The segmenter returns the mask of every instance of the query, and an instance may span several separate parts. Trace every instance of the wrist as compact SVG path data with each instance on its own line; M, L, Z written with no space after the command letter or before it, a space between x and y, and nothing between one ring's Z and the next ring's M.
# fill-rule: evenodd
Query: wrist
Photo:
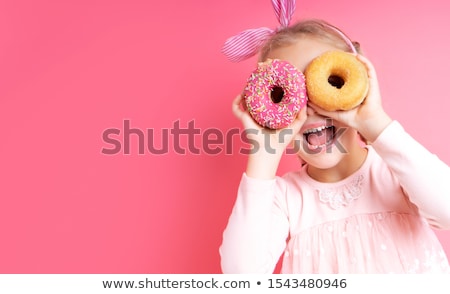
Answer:
M263 153L256 153L249 156L247 164L246 173L249 177L259 179L271 179L275 178L279 163L281 159L281 154L273 153L275 154Z
M392 121L392 119L383 111L381 111L378 115L372 118L366 120L365 119L363 124L359 130L358 130L362 136L370 142L374 142L377 138L383 131Z

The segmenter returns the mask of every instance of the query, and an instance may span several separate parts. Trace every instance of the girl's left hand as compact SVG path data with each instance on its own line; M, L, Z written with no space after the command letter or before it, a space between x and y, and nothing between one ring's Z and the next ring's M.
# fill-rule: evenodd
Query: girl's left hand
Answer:
M308 105L314 109L317 113L337 120L355 129L366 139L372 143L384 129L392 120L385 112L382 106L381 95L375 69L371 62L365 57L361 55L357 55L357 59L365 65L367 70L369 81L369 89L366 97L360 105L350 110L342 111L327 111L322 109L316 105L309 103Z

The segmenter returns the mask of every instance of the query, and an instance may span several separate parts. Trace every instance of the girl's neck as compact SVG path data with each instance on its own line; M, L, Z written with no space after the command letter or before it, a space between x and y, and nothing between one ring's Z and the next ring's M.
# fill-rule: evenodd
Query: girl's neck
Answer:
M366 159L368 150L362 146L354 145L354 148L348 152L338 164L331 168L326 169L322 169L309 165L307 171L310 177L320 182L331 183L340 181L350 176L358 170L362 166Z

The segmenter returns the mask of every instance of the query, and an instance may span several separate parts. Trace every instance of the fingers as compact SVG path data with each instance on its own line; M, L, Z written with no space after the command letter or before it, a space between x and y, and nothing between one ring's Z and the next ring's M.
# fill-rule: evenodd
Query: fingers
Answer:
M281 130L272 130L266 129L262 126L256 123L250 116L249 112L245 108L245 104L243 104L244 100L242 94L238 94L235 98L232 103L232 109L233 113L238 119L242 121L242 122L246 128L261 129L275 133L277 132L281 132ZM307 106L301 108L297 115L288 128L292 129L294 134L300 130L307 118Z
M307 106L303 106L305 107L301 108L298 114L294 120L291 125L291 127L294 131L294 133L298 132L299 131L306 120L307 118Z
M234 114L237 118L241 119L244 113L243 109L242 108L243 98L242 94L238 94L234 100L233 99L232 106L232 110Z
M370 102L380 103L381 101L379 86L377 75L374 65L371 63L369 59L364 56L358 54L357 59L360 61L365 65L368 74L369 82L369 90L365 101L363 101L363 104L366 104Z
M334 119L338 119L340 111L329 111L325 110L318 106L310 102L308 103L308 107L312 108L316 113L322 116L327 117Z
M245 129L259 129L263 128L263 127L257 124L255 120L251 117L250 113L246 110L246 105L245 107L244 99L242 94L240 94L236 96L236 97L233 101L232 106L232 110L235 116L240 120L243 125Z
M373 65L369 60L369 59L362 55L356 55L357 59L362 62L365 66L367 70L370 79L371 78L377 78L375 69Z

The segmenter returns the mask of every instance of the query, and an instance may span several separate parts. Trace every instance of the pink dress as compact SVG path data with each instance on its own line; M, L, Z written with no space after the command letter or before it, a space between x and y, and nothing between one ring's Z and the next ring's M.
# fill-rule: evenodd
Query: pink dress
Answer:
M363 165L350 177L335 183L321 183L308 176L305 166L300 170L272 180L262 180L250 178L244 174L239 187L237 199L223 235L223 240L220 250L223 273L272 273L281 255L283 257L281 273L450 273L450 267L445 253L432 229L450 229L450 168L418 143L406 133L398 122L392 122L372 145L368 146L368 155Z

